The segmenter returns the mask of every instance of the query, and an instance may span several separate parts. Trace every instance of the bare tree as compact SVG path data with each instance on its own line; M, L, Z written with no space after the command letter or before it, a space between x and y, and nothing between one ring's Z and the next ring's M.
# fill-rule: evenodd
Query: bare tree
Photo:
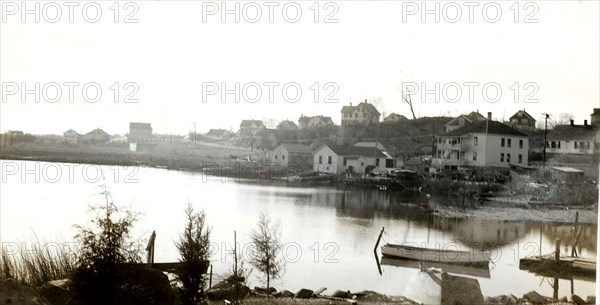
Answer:
M414 120L416 120L416 116L414 111L412 99L410 94L403 94L402 98L404 102L408 104Z
M256 269L265 274L266 279L267 297L270 292L270 286L271 280L279 277L283 274L285 263L281 257L277 257L283 247L280 241L280 226L279 222L273 223L267 213L263 212L259 216L258 226L257 230L253 230L251 234L251 239L255 248L251 254L250 261L251 263Z

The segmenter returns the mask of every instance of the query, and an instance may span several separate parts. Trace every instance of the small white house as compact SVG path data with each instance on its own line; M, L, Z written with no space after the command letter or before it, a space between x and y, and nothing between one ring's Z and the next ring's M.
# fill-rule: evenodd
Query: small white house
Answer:
M270 161L281 166L286 167L293 167L301 169L311 168L313 156L312 151L309 145L302 144L282 143L270 152Z
M347 173L365 174L369 168L394 168L394 160L390 155L374 146L370 147L358 146L343 146L332 144L323 144L314 150L313 155L313 169L315 172L334 173Z

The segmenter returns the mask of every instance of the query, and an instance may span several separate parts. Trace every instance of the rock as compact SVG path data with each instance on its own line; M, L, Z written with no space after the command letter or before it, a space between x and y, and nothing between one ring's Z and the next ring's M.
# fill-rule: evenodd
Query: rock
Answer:
M585 301L580 297L574 294L571 297L572 300L575 304L580 305L584 305L588 303Z
M273 294L277 292L276 288L270 286L268 291L267 288L261 287L254 287L254 291L257 293L266 294Z
M484 304L489 305L514 305L518 304L518 298L513 295L499 295L501 296L489 297L485 298L485 300Z
M46 283L40 287L40 293L50 304L55 305L73 305L77 304L75 297L72 290L72 281L68 279L58 280L50 281Z
M295 294L294 298L307 299L312 297L313 293L313 291L308 289L301 289Z
M535 291L531 291L524 295L523 298L535 305L541 305L546 304L547 301L546 298L541 295Z
M366 290L361 292L355 293L353 295L353 299L355 299L354 297L361 300L361 301L374 302L387 302L389 298L385 295L372 291L371 291Z
M596 297L594 296L588 296L586 300L587 304L596 304Z
M53 305L46 301L34 287L23 285L19 283L14 279L9 278L4 280L0 282L0 304L30 305Z
M247 297L250 293L250 288L244 285L238 285L237 290L235 284L228 287L219 288L215 289L214 288L210 290L206 293L208 298L211 300L222 300L226 299L231 300L241 299Z
M290 298L294 297L294 293L293 293L288 290L283 290L279 292L278 292L272 295L279 298Z
M346 291L336 290L332 295L332 297L348 299L352 298L352 293L351 295L350 291Z

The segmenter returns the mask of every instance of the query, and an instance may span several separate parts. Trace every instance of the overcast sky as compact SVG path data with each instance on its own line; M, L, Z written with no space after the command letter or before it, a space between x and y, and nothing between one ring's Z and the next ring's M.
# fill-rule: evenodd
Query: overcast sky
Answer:
M600 107L599 79L599 1L536 1L529 5L509 1L487 6L487 13L482 10L486 2L457 3L439 2L439 23L432 13L422 20L420 2L383 1L377 2L350 1L326 3L299 2L302 16L293 24L296 6L288 5L284 15L282 2L273 7L273 23L269 22L269 3L240 2L240 23L230 14L223 23L219 14L207 15L222 2L196 2L188 1L119 3L118 24L114 21L117 8L112 1L98 3L103 13L96 24L83 19L83 2L73 8L73 23L69 22L69 7L58 1L62 16L58 22L50 23L56 16L57 7L40 2L40 23L30 13L22 23L20 3L15 7L3 2L0 35L0 79L2 83L0 130L21 130L32 133L61 133L71 128L84 133L99 126L112 134L128 132L129 121L151 122L155 132L185 134L196 122L199 133L215 127L238 130L240 119L297 120L301 114L331 116L339 125L341 106L367 99L377 100L379 111L388 114L393 112L411 116L401 97L403 83L413 82L432 90L438 82L440 87L439 103L431 93L423 100L420 91L412 95L417 116L455 115L472 111L491 112L496 119L506 119L519 109L525 109L539 120L545 112L558 116L569 112L580 124L596 108ZM254 97L253 83L259 84L263 95L260 101L253 103L241 96L238 104L230 94L223 102L219 93L209 96L203 103L203 89L222 90L221 82L233 89L236 82L248 89L246 97ZM97 84L102 90L102 98L94 104L85 100L81 89L86 84ZM22 82L31 90L38 81L47 91L36 104L33 93L21 98ZM293 98L295 84L303 90L300 100L292 104L282 97L282 86L291 83L287 98ZM51 101L55 94L52 83L59 83L63 96L57 101ZM64 82L77 82L72 103L68 98L69 88ZM269 87L264 82L279 82L273 88L274 102L268 100ZM93 20L95 5L88 5L86 18ZM247 22L256 16L256 6L263 13L258 23ZM462 100L451 103L458 87L462 92ZM115 81L119 83L119 103L115 102ZM501 87L502 95L493 103L496 87ZM319 83L319 101L315 103L315 84ZM322 103L328 93L336 103ZM493 23L498 6L502 12L498 21ZM122 103L130 92L134 103ZM468 101L469 88L473 88L473 102ZM427 1L427 8L434 9L435 2ZM138 23L123 23L127 16ZM92 85L86 98L95 96ZM461 19L453 24L458 8ZM319 10L318 22L314 21L317 6ZM234 2L228 2L226 7L234 9ZM487 83L488 95L484 96L483 88ZM474 88L464 84L478 82ZM325 19L338 21L324 24ZM217 88L205 84L218 83Z

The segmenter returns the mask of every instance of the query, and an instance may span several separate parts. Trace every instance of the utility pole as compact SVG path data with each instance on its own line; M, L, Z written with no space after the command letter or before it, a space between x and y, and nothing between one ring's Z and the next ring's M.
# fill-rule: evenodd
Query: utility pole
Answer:
M193 122L194 130L194 139L193 139L195 147L197 144L197 138L196 125L196 121Z
M543 169L545 169L546 161L546 155L547 139L547 135L548 131L547 126L548 119L550 116L549 114L545 113L545 130L544 134L543 153Z

